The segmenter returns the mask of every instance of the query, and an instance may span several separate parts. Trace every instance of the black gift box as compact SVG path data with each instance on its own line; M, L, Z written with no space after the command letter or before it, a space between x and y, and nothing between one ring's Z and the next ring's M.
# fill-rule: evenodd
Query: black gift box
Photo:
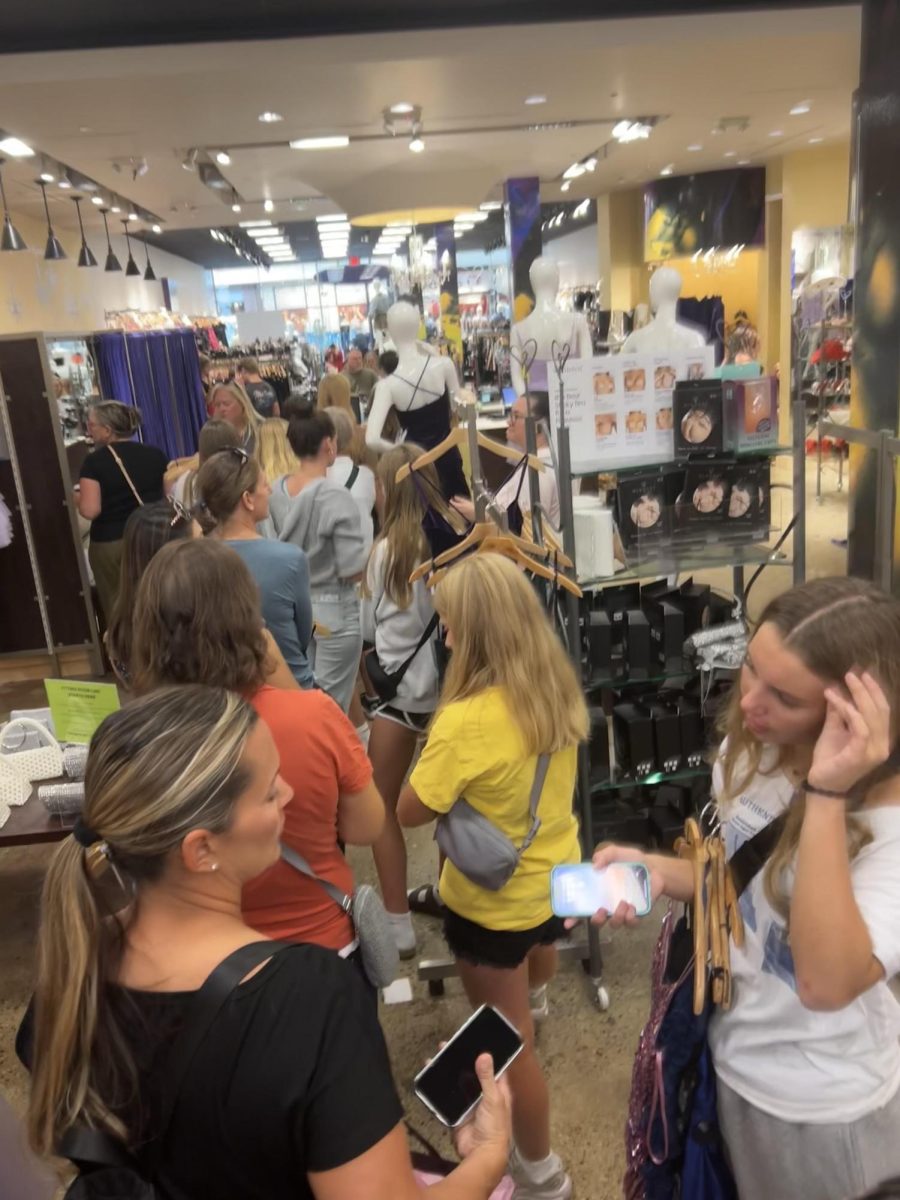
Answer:
M727 519L730 489L729 476L729 464L720 463L698 464L690 464L685 471L685 484L678 507L678 523L681 530L714 525L723 526Z
M686 785L670 783L658 785L655 790L654 807L667 808L683 821L697 812L692 788Z
M627 624L625 653L628 673L631 678L636 680L648 677L651 663L651 632L648 620L642 609L629 609L626 616Z
M608 612L592 611L587 614L586 630L588 646L588 659L591 677L608 677L612 671L612 649L613 643L612 624Z
M677 710L659 702L652 702L647 705L653 724L655 754L658 771L668 774L678 771L682 764L682 752L680 732L680 720Z
M590 731L589 742L590 777L591 783L606 782L610 776L609 743L607 718L602 708L594 706L589 708Z
M656 768L652 721L648 712L639 705L627 702L615 705L613 709L613 727L617 766L623 771L639 778L653 773Z
M699 705L688 697L682 696L678 701L678 711L683 764L687 767L694 768L703 765L706 742L703 719Z
M635 549L656 545L670 534L670 510L666 501L666 490L664 474L658 470L632 472L619 478L617 493L617 525L624 547Z
M666 600L659 601L647 599L644 605L644 610L651 627L651 635L656 661L665 669L677 669L677 665L682 660L685 637L683 612L675 605Z
M683 381L676 384L673 401L673 414L676 461L722 453L725 447L723 417L722 382L717 380L704 381Z
M676 840L684 834L684 821L678 814L667 808L654 807L650 810L649 820L651 835L659 848L670 851L674 849Z

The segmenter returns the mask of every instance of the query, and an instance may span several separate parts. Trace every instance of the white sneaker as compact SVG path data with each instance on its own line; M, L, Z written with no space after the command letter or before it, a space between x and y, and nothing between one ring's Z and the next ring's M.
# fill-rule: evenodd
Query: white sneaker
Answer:
M543 1022L549 1015L548 985L544 984L539 987L529 991L529 1001L531 1016L535 1024Z
M570 1200L573 1194L573 1185L571 1179L565 1171L559 1156L551 1152L547 1159L540 1163L531 1163L521 1158L517 1150L514 1146L509 1161L510 1173L515 1184L512 1200Z

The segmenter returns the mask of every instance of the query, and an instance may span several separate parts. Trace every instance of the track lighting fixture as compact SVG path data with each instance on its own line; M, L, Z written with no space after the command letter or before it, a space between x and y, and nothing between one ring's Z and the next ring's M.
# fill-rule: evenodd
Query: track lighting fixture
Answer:
M80 205L82 201L80 197L74 197L73 201L76 207L81 238L81 246L78 259L78 267L93 267L97 266L97 260L88 246L86 242Z
M107 240L107 247L108 251L104 268L106 272L118 272L122 269L120 264L112 249L108 225L107 209L101 209Z
M127 220L123 220L122 223L125 234L128 253L128 259L125 270L126 276L133 277L139 277L141 273L139 268L134 260L131 248Z
M38 184L41 189L47 222L47 230L48 236L44 256L45 260L58 261L66 258L65 251L57 238L52 228L48 203L46 193L46 184L38 180Z
M12 223L5 195L2 179L2 173L0 173L0 197L4 213L2 236L0 234L0 251L12 251L23 250L27 248L25 243ZM0 160L1 165L4 160Z
M145 281L151 282L157 279L149 259L149 247L146 239L144 240L146 260L146 266L143 277Z

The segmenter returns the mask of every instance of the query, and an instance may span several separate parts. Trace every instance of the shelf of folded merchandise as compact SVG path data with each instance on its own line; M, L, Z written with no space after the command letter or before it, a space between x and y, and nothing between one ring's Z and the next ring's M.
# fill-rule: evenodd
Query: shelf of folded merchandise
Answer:
M687 548L672 547L668 553L664 553L622 567L613 574L578 580L579 585L584 591L614 583L637 580L655 575L675 575L697 570L759 565L791 567L794 563L791 557L764 544L734 544L722 542Z
M669 773L659 772L638 777L628 774L616 774L606 779L592 782L591 787L591 798L610 792L640 787L657 786L662 784L686 782L709 775L711 769L706 763L699 766L682 768L677 771Z
M591 478L601 474L626 474L630 471L657 468L664 470L682 469L691 463L724 459L771 458L779 456L791 456L795 449L790 445L777 445L773 446L723 450L717 454L707 454L692 460L660 459L658 454L620 460L611 459L600 467L594 466L588 469L573 468L571 475L572 479Z

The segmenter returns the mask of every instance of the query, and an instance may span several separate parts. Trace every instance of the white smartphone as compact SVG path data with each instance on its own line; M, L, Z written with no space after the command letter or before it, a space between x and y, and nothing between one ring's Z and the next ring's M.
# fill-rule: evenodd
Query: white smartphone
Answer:
M416 1095L442 1123L452 1128L459 1126L471 1113L481 1098L481 1089L475 1070L476 1059L484 1052L492 1054L495 1078L499 1078L523 1049L524 1042L514 1025L495 1008L484 1005L474 1013L415 1078L413 1084Z
M650 912L652 905L649 871L645 865L637 862L615 863L599 870L589 863L559 865L551 870L551 907L555 915L566 918L592 917L600 908L612 914L623 901L634 907L637 916L645 916Z

